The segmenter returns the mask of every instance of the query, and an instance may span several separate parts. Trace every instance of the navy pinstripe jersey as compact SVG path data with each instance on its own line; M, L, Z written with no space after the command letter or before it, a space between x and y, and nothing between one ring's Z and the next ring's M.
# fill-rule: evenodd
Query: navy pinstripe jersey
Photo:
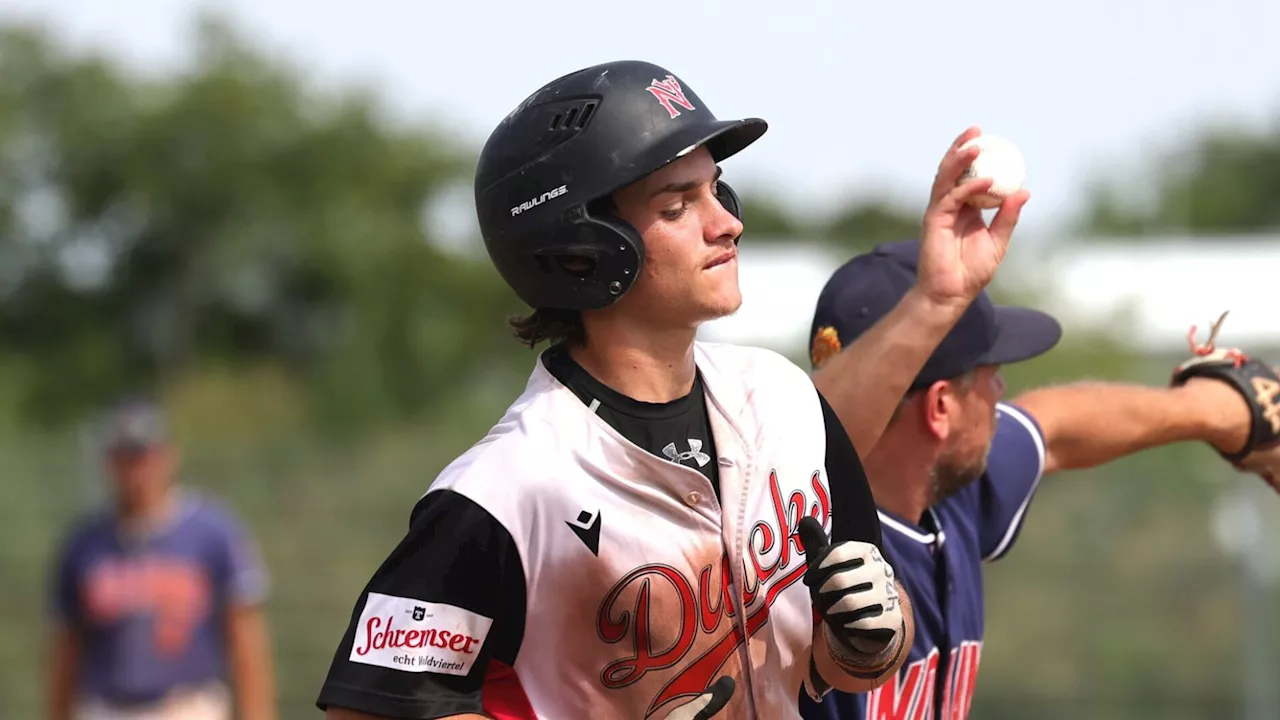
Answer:
M850 694L832 691L817 705L801 692L801 715L807 720L959 720L967 717L974 692L983 642L984 626L982 564L1002 558L1016 541L1043 471L1045 454L1042 432L1030 414L1009 404L999 403L996 434L989 455L987 472L977 481L928 510L918 524L880 509L885 554L912 600L916 625L915 638L906 663L895 677L870 694Z

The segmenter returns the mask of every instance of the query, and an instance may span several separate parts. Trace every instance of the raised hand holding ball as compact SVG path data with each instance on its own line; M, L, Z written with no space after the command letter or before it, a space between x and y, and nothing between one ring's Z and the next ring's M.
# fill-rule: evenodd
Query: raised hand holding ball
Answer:
M978 179L992 179L992 185L988 191L968 199L969 204L982 209L998 208L1005 199L1022 189L1026 176L1025 160L1017 147L1009 140L998 135L982 134L963 144L961 150L976 146L981 152L960 177L959 184Z

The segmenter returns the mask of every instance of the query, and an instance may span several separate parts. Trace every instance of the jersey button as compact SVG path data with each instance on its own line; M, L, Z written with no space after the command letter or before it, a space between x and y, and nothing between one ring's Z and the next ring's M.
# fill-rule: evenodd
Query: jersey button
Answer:
M700 502L701 498L700 493L696 491L692 491L686 495L685 499L686 503L690 506L696 506Z

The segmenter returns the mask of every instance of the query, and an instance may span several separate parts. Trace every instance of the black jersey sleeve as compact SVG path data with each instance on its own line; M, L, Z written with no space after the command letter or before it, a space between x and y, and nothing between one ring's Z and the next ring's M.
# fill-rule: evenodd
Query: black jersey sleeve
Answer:
M823 412L826 438L826 450L825 463L830 489L832 508L832 542L857 541L875 544L883 550L880 520L863 465L846 431L831 407L819 391L818 395Z
M427 493L413 509L408 532L374 574L360 594L316 702L318 708L341 707L381 717L427 719L483 711L482 693L487 675L513 666L523 637L526 606L525 576L517 547L507 529L479 504L452 490L444 489Z

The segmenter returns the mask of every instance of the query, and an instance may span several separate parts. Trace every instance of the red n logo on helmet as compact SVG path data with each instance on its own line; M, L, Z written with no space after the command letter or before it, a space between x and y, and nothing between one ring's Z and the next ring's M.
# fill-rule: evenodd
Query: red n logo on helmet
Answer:
M655 79L646 90L652 94L668 112L671 118L678 117L681 113L674 105L678 105L690 111L696 110L694 106L687 100L679 83L672 75L668 74L664 80L660 81Z

